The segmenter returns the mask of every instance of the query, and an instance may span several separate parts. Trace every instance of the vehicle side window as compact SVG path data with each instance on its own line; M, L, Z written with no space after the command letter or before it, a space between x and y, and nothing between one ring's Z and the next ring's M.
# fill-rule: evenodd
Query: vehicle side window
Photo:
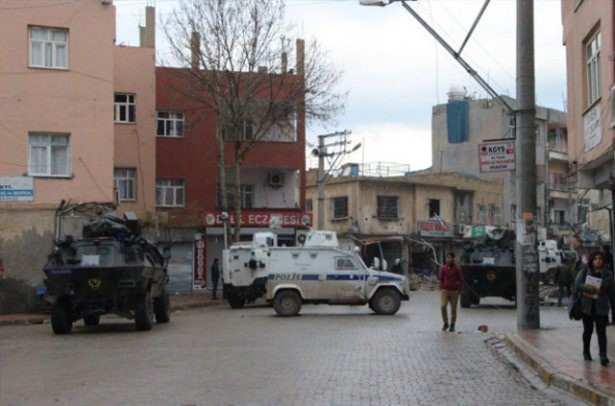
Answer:
M357 266L353 260L349 257L335 257L335 269L338 270L354 270L358 269Z

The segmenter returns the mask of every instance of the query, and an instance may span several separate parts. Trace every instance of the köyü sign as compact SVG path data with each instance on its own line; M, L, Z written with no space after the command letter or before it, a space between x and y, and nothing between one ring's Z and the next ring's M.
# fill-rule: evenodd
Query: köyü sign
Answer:
M300 212L266 212L242 211L241 216L241 225L245 227L268 227L273 217L277 219L277 224L281 227L296 227L309 226L311 223L311 214ZM205 224L208 226L222 226L223 222L221 216L221 212L210 212L205 214ZM236 223L234 213L230 212L229 217L228 224L232 225Z
M32 177L0 177L0 201L32 201L34 196L34 186Z
M478 145L479 160L480 172L490 172L509 171L515 169L515 143L513 139L509 141L492 141L479 144Z
M419 221L419 232L421 236L430 237L442 237L453 238L453 228L451 224L449 224L442 220L436 219L431 219L429 220Z

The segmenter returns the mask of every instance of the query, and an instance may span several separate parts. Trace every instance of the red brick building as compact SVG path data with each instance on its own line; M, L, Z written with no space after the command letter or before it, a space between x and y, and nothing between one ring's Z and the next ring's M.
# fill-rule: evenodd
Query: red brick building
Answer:
M191 85L182 69L158 67L156 71L157 139L156 158L156 202L160 240L172 243L171 273L173 290L187 290L202 283L214 258L220 258L224 243L223 223L220 216L222 209L219 183L220 175L219 163L220 149L216 136L218 125L214 111L193 97L186 97ZM241 240L249 240L254 232L268 228L271 217L278 217L280 242L290 246L295 244L298 230L303 229L311 219L305 212L305 115L301 105L294 110L285 137L266 134L265 139L256 143L243 162L241 171L242 215ZM233 142L227 141L225 147L226 185L233 185ZM234 223L234 210L229 209L230 218L229 227Z

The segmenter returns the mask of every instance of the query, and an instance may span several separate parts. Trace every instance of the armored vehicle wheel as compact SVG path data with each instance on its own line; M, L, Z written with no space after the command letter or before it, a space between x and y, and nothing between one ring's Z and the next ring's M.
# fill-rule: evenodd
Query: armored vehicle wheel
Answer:
M463 308L470 308L472 303L472 296L471 292L467 291L463 291L460 296L460 306Z
M401 303L401 298L399 293L395 290L391 288L384 288L386 289L381 289L374 295L370 301L370 307L374 312L378 314L391 315L395 314L399 310Z
M157 323L168 323L170 320L170 301L168 293L165 288L160 297L154 299L154 310L155 318Z
M284 290L277 293L275 297L273 302L273 306L275 310L278 315L283 317L294 316L298 314L302 306L302 301L300 295L296 291L292 290Z
M235 309L239 309L243 308L245 301L246 300L233 293L229 293L227 300L231 308Z
M138 296L136 300L135 309L135 325L137 330L144 331L152 329L153 321L153 311L152 300L150 292L146 293Z
M53 332L56 334L69 334L72 329L72 322L70 304L70 300L61 298L56 301L52 308L51 315L51 321Z
M89 314L85 316L84 315L83 321L84 319L84 324L87 326L95 326L99 325L100 319L100 315L98 314Z

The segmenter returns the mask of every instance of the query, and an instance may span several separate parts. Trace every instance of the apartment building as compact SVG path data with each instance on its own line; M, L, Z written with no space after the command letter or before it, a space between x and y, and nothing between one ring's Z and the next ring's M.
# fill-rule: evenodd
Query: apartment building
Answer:
M449 99L447 103L434 106L432 120L432 166L429 171L433 173L454 172L466 174L487 180L499 180L503 182L504 205L499 208L503 226L514 228L516 205L516 193L514 163L514 153L510 153L510 165L504 164L501 168L485 165L484 149L494 145L505 145L507 140L514 149L514 120L509 111L496 101L489 99L473 99L466 96L464 88L454 85L449 93ZM536 115L537 136L536 141L537 191L538 221L543 231L540 238L560 239L564 240L574 235L574 227L583 222L585 200L577 201L577 190L574 184L569 163L569 146L566 113L558 110L537 106ZM516 100L502 96L510 106L516 106Z
M383 170L380 176L366 169L374 164L349 164L350 170L339 171L339 175L326 178L324 186L324 229L337 231L340 242L348 248L357 245L361 247L364 260L369 264L376 257L385 259L390 269L397 259L403 259L403 269L417 271L433 268L434 261L443 262L445 253L451 250L460 250L464 233L467 227L478 224L502 225L499 208L503 205L502 180L482 180L474 176L455 173L441 173L409 172L398 175L392 170ZM316 170L309 170L306 185L307 210L312 212L314 218L318 218L318 189Z
M577 200L586 200L586 211L590 213L581 233L591 240L612 241L611 222L613 195L615 188L613 177L615 162L613 156L615 128L615 51L614 34L615 6L612 1L562 0L563 42L566 48L569 149L570 160L579 192Z
M154 210L155 136L154 126L155 102L153 23L153 9L148 11L148 26L142 28L143 39L151 38L140 47L115 47L115 8L111 3L98 0L32 0L26 5L20 0L5 0L0 15L0 36L8 39L0 51L0 102L3 107L3 117L0 123L0 254L6 277L23 281L25 285L40 285L43 278L42 267L52 246L55 230L55 211L62 201L69 205L90 202L119 204L118 211L135 210L141 218L152 217Z
M196 86L191 81L188 68L159 67L156 71L157 107L157 140L156 201L160 241L172 243L171 274L173 290L188 290L208 285L210 268L214 258L220 258L225 242L230 244L230 232L238 220L241 224L240 240L249 240L255 232L268 229L273 220L278 226L278 242L293 246L298 233L312 222L304 209L305 165L305 118L301 100L291 109L283 131L275 126L255 140L253 122L246 120L240 140L232 140L220 134L223 130L214 111L208 103L203 103L204 94L199 97L187 97ZM234 207L235 185L234 148L236 143L255 143L241 164L240 182L241 218L236 220ZM224 220L222 199L220 142L224 143L224 168L229 218ZM256 75L268 75L276 81L276 73L236 73L248 81ZM286 73L285 80L303 80L299 74ZM301 64L304 56L298 51L297 65Z

